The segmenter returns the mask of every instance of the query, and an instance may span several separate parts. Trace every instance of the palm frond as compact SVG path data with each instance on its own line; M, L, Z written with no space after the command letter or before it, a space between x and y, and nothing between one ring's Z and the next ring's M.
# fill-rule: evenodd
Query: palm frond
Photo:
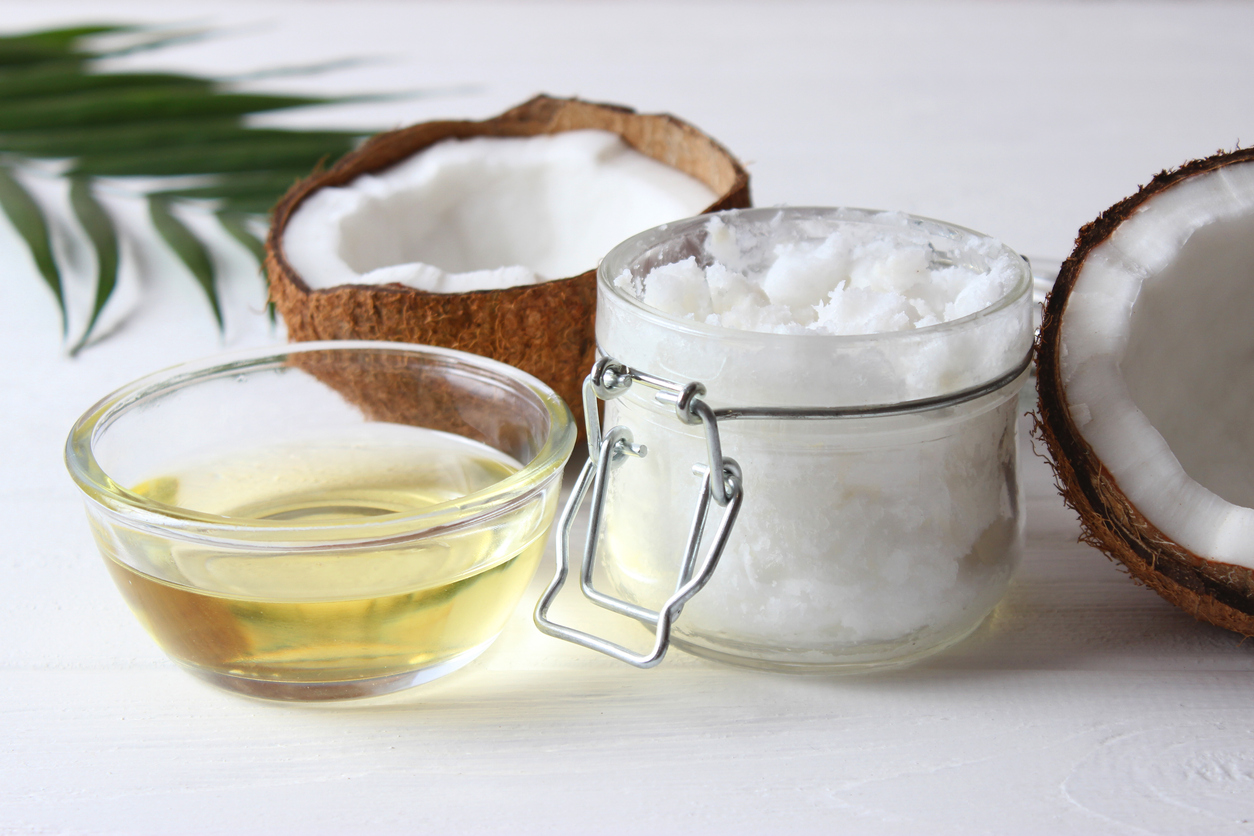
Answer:
M159 237L187 268L205 294L219 330L226 327L211 250L172 208L177 202L214 212L223 230L263 263L264 247L252 227L294 183L317 166L332 163L371 132L253 128L244 121L251 113L392 97L369 96L339 97L283 95L233 90L230 80L181 73L99 71L99 59L166 47L210 36L206 30L171 30L133 25L104 23L55 28L0 37L0 207L20 235L60 310L63 333L68 336L70 306L54 252L46 211L12 171L29 159L68 160L54 166L70 179L70 207L95 256L94 298L73 309L87 309L86 323L69 353L76 353L88 343L117 286L120 258L120 230L97 193L96 177L130 178L147 202L149 218ZM340 61L300 67L282 67L241 77L250 79L326 71L351 63Z
M95 253L97 266L96 290L88 322L81 336L69 353L73 356L86 345L101 314L116 286L119 266L119 247L117 230L109 214L93 193L91 179L84 177L75 177L71 179L70 199L72 208L80 224L86 233Z
M60 272L53 254L52 243L47 221L40 205L14 175L10 168L0 165L0 206L26 244L38 271L54 295L60 311L63 335L68 333L68 315L65 294Z
M220 331L226 329L216 284L216 272L208 249L191 230L172 212L169 199L152 195L148 200L150 216L156 231L192 274L206 295Z

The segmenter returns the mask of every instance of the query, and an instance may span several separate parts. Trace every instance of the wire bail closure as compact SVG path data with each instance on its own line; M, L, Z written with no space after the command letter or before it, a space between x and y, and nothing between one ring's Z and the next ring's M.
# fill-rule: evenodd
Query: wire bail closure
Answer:
M723 456L718 426L720 420L834 420L915 414L953 407L992 394L1026 373L1032 361L1031 347L1016 366L991 380L947 394L891 403L822 407L761 406L712 408L702 399L707 389L699 382L681 384L651 375L607 357L600 358L583 384L583 399L590 456L559 519L556 573L534 610L534 623L545 634L578 644L644 669L658 665L669 647L671 628L686 603L708 583L724 550L743 501L743 478L736 460ZM648 452L644 445L635 444L629 428L618 425L602 436L598 418L598 399L607 401L622 395L637 383L654 389L657 402L674 405L677 419L687 425L704 427L708 462L693 464L694 473L702 477L699 500L684 550L675 592L657 612L600 592L593 587L596 553L606 495L608 473L632 458L643 458ZM569 539L573 521L591 486L593 490L587 537L582 558L580 583L583 595L598 606L635 619L656 630L652 652L641 655L603 638L555 623L546 615L569 573ZM711 501L725 509L709 549L698 565L697 555L708 522Z
M742 473L737 462L722 455L715 412L699 397L705 394L705 387L695 382L682 386L644 374L606 357L598 361L582 386L589 456L560 518L555 576L534 609L534 623L545 634L595 650L643 669L655 667L669 648L671 628L686 603L709 582L728 540L743 499ZM602 438L598 417L598 399L607 401L626 393L635 381L658 390L656 399L674 405L678 419L688 425L704 425L709 462L694 464L694 473L702 477L697 507L682 556L676 589L659 611L650 610L599 591L592 585L609 472L631 459L647 456L647 447L635 444L630 430L622 425L611 428ZM600 607L637 620L655 630L653 650L642 655L609 640L551 621L546 613L566 581L570 565L570 533L575 517L591 486L592 490L588 530L581 563L580 586L585 597ZM698 565L698 552L709 520L711 499L724 510L709 549Z

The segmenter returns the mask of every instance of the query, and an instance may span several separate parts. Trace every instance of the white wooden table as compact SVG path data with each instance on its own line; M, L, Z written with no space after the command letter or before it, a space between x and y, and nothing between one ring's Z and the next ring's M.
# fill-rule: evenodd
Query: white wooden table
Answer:
M905 672L857 678L793 677L732 669L673 653L659 669L641 672L539 635L529 612L552 566L550 557L499 643L472 666L444 680L379 702L314 708L254 702L201 685L169 663L125 609L93 548L77 495L60 462L65 433L78 414L108 390L155 368L222 349L282 340L262 316L259 282L244 253L220 241L229 326L220 339L192 279L142 231L140 206L116 199L118 212L132 212L149 281L115 334L74 360L64 356L54 306L7 223L0 222L0 752L0 833L778 833L1246 833L1254 830L1254 646L1174 610L1076 539L1078 527L1024 441L1029 539L1025 562L1006 600L972 640ZM114 20L187 20L227 28L225 36L132 61L226 73L341 56L383 56L387 61L269 85L326 91L445 88L440 96L289 115L288 122L392 126L442 116L483 118L542 91L677 113L715 135L750 165L756 202L892 207L988 231L1024 253L1064 257L1078 228L1159 170L1254 137L1254 5L1231 3L618 3L305 3L108 4ZM98 3L0 3L7 28L100 17Z

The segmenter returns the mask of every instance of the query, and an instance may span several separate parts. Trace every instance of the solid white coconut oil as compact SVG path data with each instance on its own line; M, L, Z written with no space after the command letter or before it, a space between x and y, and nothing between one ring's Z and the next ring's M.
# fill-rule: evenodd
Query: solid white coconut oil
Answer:
M670 225L622 244L602 263L597 330L601 352L636 369L677 382L701 381L711 407L858 407L911 404L920 408L907 414L803 420L722 420L719 425L724 454L737 460L743 473L744 501L735 529L710 584L688 603L675 627L675 640L694 652L757 666L822 669L904 662L958 640L979 624L1001 597L1022 549L1021 495L1017 479L1016 406L1031 340L1030 276L1022 259L993 239L946 225L894 213L791 209L744 211ZM671 593L700 484L691 467L707 460L703 429L686 426L643 385L606 404L605 426L625 425L649 451L612 471L601 544L610 581L619 595L654 608Z

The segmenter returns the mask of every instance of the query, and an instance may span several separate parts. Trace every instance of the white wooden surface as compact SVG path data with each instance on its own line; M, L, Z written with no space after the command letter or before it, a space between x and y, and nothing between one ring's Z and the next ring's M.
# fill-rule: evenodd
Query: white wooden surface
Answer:
M220 339L189 276L141 234L131 252L157 278L113 315L124 323L111 338L71 361L58 340L55 308L6 223L0 229L0 711L0 833L373 833L587 832L1092 833L1244 833L1254 831L1254 649L1234 636L1195 622L1132 583L1101 555L1083 546L1043 464L1027 453L1028 555L1007 600L972 640L909 671L862 678L792 677L734 670L674 653L657 671L640 672L540 636L529 624L539 577L497 646L459 675L377 703L303 708L250 701L203 686L169 664L126 611L96 555L59 451L72 420L103 393L153 368L225 348L281 340L262 317L256 278L243 254L222 243L230 327ZM447 88L439 97L288 115L288 121L389 126L441 116L485 117L542 90L678 113L711 132L749 163L757 202L860 205L913 211L985 230L1027 254L1064 256L1078 227L1161 169L1254 137L1254 5L1231 3L618 3L320 3L108 4L114 20L189 20L228 28L224 37L133 61L229 73L338 56L382 56L387 60L284 86L325 90ZM99 3L0 3L6 28L101 16ZM116 197L117 211L139 215L138 206Z

